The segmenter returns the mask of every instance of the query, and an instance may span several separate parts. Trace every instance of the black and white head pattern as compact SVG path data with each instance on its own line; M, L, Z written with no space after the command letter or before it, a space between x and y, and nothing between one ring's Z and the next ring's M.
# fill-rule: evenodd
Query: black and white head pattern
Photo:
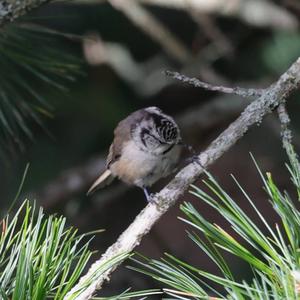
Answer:
M180 133L179 129L173 118L163 113L159 108L155 107L149 107L144 110L144 116L141 121L140 124L136 124L133 129L133 138L140 143L142 149L147 151L151 151L158 154L163 153L173 145L177 144L181 140Z

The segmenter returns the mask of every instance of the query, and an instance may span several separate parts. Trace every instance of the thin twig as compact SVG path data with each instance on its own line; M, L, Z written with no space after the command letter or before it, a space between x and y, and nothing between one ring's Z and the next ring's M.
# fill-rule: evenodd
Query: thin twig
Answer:
M136 61L128 49L123 45L102 40L98 33L88 33L83 41L83 51L86 59L89 64L94 66L95 65L107 64L140 95L148 97L154 95L167 86L171 84L169 79L161 76L162 69L161 66L163 65L168 69L170 65L170 61L168 61L164 55L157 55L154 57L143 62ZM195 75L198 74L207 81L212 81L222 82L226 81L220 75L215 72L211 66L216 59L222 57L225 53L221 54L218 47L213 47L207 46L201 50L198 54L184 64L182 71L182 73L187 73Z
M198 155L198 160L191 163L182 169L169 184L153 197L153 201L146 206L126 230L124 231L113 245L109 247L102 257L91 266L87 274L82 277L77 285L66 295L65 300L69 299L84 300L90 299L95 292L100 289L105 280L109 279L110 275L117 267L117 265L107 271L103 274L99 274L97 280L93 280L87 288L79 291L78 289L84 281L91 277L95 278L95 273L99 265L122 253L131 252L141 241L142 237L148 233L153 226L160 218L165 213L174 205L179 197L188 189L190 184L196 180L205 170L228 150L248 131L249 127L255 124L260 124L264 116L269 113L290 95L295 90L300 87L300 57L286 72L257 99L247 106L241 115L224 131L213 141L207 149ZM79 293L74 297L73 291Z
M281 126L281 134L283 145L284 148L287 144L291 144L292 142L292 133L289 127L290 125L290 118L286 109L286 107L285 103L282 103L278 106L277 111Z
M224 93L233 94L235 94L244 97L260 97L265 91L265 89L257 89L249 88L233 87L216 86L199 80L199 79L195 78L191 78L182 74L178 72L168 71L168 70L164 73L168 76L178 80L182 82L187 83L196 87L198 87L206 89L212 91L216 91Z

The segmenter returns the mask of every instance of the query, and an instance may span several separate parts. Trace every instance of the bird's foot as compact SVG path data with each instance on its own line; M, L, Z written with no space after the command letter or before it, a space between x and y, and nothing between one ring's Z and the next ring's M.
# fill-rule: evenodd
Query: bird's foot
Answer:
M149 193L147 189L144 187L143 189L146 199L148 203L152 203L156 202L154 200L154 195L156 194L152 193Z
M192 156L187 158L186 161L188 164L191 163L195 163L199 165L203 168L202 163L201 165L200 159L198 155L194 155Z

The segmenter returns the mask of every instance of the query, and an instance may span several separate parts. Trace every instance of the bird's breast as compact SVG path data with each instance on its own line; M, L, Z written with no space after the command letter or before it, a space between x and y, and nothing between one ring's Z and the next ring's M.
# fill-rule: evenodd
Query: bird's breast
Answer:
M121 155L120 159L113 163L110 167L111 172L125 182L129 184L137 185L141 187L146 186L151 186L155 182L161 178L166 176L173 170L177 163L180 155L180 148L177 144L169 151L167 153L160 155L154 155L149 152L144 151L137 147L134 141L131 140L124 145Z

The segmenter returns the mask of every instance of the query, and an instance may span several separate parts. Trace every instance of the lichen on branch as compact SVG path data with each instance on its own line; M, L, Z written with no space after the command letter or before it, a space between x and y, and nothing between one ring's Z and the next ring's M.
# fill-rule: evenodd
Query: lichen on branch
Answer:
M0 27L1 27L6 23L14 21L14 20L30 11L31 10L45 3L51 1L49 0L0 0Z

